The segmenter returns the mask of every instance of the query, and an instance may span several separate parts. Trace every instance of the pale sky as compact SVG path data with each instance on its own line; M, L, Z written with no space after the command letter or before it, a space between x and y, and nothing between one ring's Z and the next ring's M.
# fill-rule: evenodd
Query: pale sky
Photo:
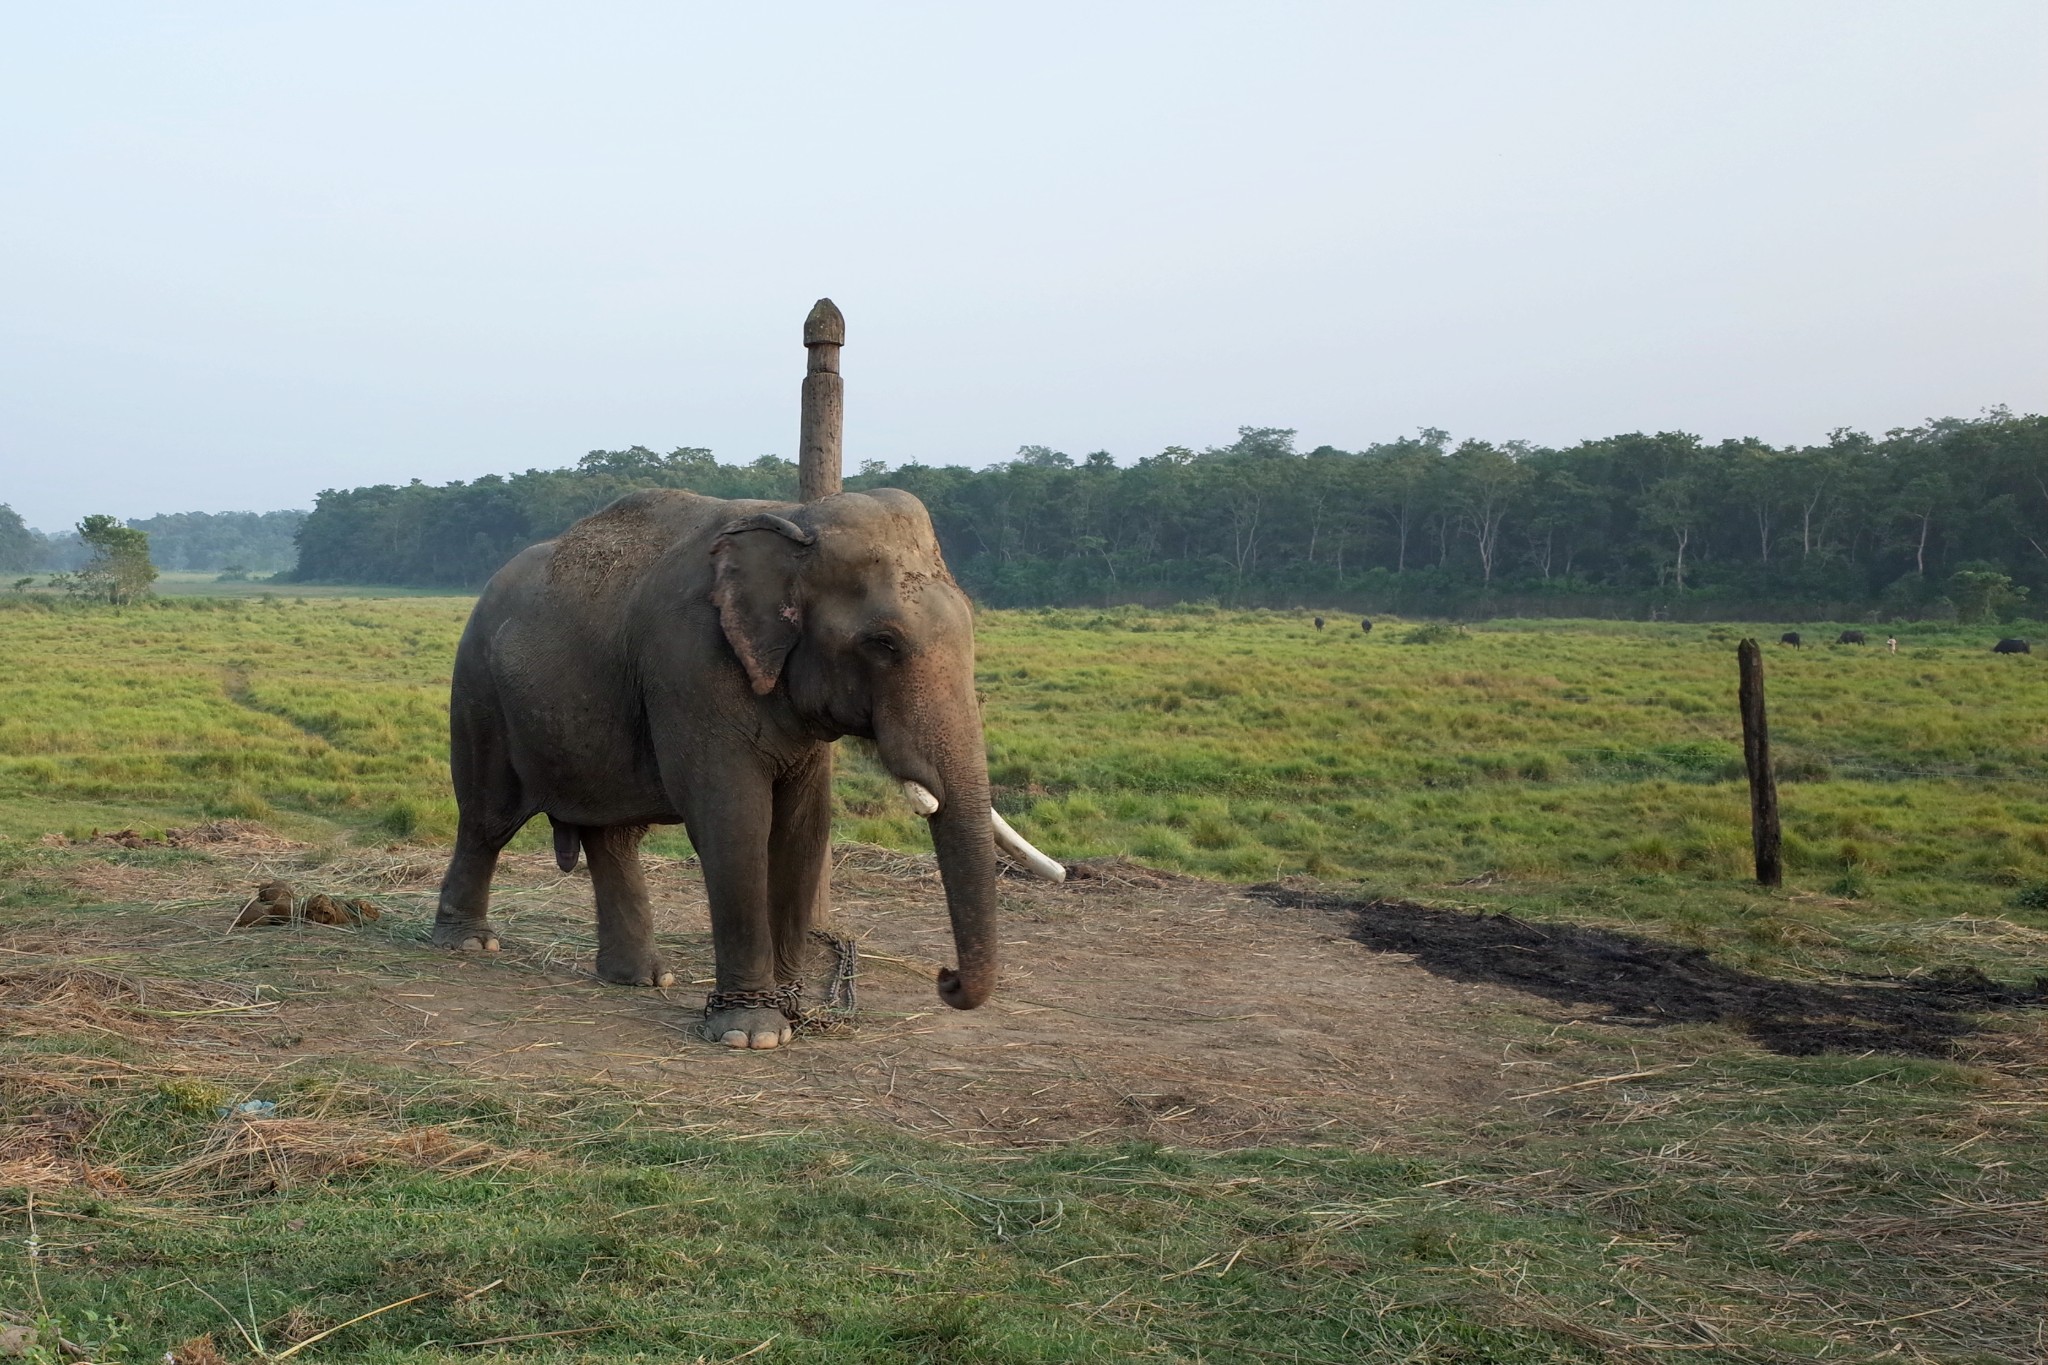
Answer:
M1302 445L1360 446L1427 427L1552 445L1639 428L1806 443L1841 425L1876 431L1997 405L2048 410L2048 6L2037 0L1710 3L968 4L275 4L7 5L0 18L0 499L49 531L87 514L306 507L319 489L567 465L591 447L708 445L729 462L794 451L802 316L824 294L846 311L847 459L986 465L1028 442L1133 460L1169 445L1223 444L1241 424L1298 427Z

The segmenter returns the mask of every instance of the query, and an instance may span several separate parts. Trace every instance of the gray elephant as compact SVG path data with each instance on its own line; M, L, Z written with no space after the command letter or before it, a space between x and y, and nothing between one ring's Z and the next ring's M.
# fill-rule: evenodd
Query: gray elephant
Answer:
M717 982L706 1003L704 1036L734 1047L772 1048L790 1039L804 950L828 872L830 742L846 734L868 738L932 829L960 966L939 971L938 992L947 1005L968 1010L986 1001L997 977L994 837L1015 836L992 811L975 689L971 608L945 567L926 509L910 494L886 489L797 504L720 500L680 491L635 492L516 557L484 589L458 647L451 696L451 768L460 813L455 848L442 887L432 941L445 947L495 951L499 940L487 917L490 881L501 849L532 816L547 814L564 870L586 855L596 897L599 976L617 984L668 985L674 979L656 951L638 846L648 824L684 823L701 860L713 931Z

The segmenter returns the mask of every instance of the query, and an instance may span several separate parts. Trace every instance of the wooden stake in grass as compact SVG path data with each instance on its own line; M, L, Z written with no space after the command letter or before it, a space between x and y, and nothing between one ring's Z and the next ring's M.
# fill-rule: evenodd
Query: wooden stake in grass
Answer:
M844 316L829 298L818 300L804 322L803 337L808 354L807 374L802 386L799 455L799 499L813 501L842 491L843 382L839 373L839 353L845 339Z
M1761 885L1775 887L1782 885L1781 836L1776 787L1770 758L1761 652L1757 640L1745 639L1738 644L1739 698L1744 740L1744 753L1751 795L1753 842L1756 880Z

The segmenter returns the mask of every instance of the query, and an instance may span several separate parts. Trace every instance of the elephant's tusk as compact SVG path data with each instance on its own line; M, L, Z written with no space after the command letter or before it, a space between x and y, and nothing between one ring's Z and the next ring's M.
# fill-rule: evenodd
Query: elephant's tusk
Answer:
M1065 881L1067 873L1064 865L1052 859L1034 847L1012 828L991 805L990 814L996 843L1035 876L1056 883Z
M991 806L990 813L995 840L1000 847L1035 876L1054 882L1063 882L1066 878L1066 870L1062 864L1039 851L1020 835ZM926 817L934 816L941 809L938 799L923 785L911 780L903 780L900 785L904 795L916 814Z

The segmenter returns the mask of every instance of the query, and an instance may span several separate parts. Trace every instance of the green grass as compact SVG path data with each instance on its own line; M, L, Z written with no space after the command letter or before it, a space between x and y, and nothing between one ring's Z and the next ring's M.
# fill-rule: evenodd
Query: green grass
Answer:
M1755 966L1789 958L1864 968L1968 960L2001 974L2047 966L1957 922L2002 917L2029 931L2048 930L2048 703L2034 658L1991 656L1988 629L1914 628L1896 657L1877 647L1767 650L1774 739L1782 766L1788 888L1766 895L1747 882L1748 818L1733 697L1736 627L1602 622L1495 622L1420 644L1408 626L1314 632L1303 613L1111 610L983 613L979 673L999 806L1029 837L1065 859L1125 853L1168 868L1245 881L1302 873L1381 892L1443 897L1532 915L1641 925ZM236 816L361 837L445 839L454 828L443 737L448 668L468 599L186 598L123 611L0 610L0 835ZM873 763L847 745L837 798L841 838L925 848L925 831ZM680 830L656 835L656 851L686 851Z
M1414 1121L1307 1147L1206 1153L1127 1143L1013 1151L952 1148L859 1123L744 1136L604 1085L490 1086L386 1061L287 1065L253 1021L215 1069L179 1067L134 1030L23 1022L0 1041L0 1131L61 1122L106 1185L37 1197L0 1183L0 1304L55 1325L105 1362L143 1362L202 1332L238 1361L424 1292L293 1357L382 1363L470 1360L1109 1361L1471 1362L1875 1359L2016 1362L2037 1358L2044 1303L2038 1213L2048 1177L2039 1023L2013 1022L1965 1061L1764 1056L1724 1029L1627 1030L1503 1012L1490 1026L1524 1096L1472 1119ZM1915 631L1896 658L1875 650L1768 650L1773 726L1797 780L1783 788L1792 874L1782 894L1749 885L1733 697L1735 627L1507 621L1412 645L1405 627L1314 633L1303 614L1184 611L984 613L979 677L1002 808L1059 855L1129 853L1169 867L1244 879L1307 872L1354 888L1638 927L1777 973L1973 964L2007 978L2048 969L2048 705L2032 658L1993 658L1987 632ZM124 611L0 610L0 924L44 936L100 921L65 874L77 861L195 855L37 847L42 832L254 817L318 840L439 839L451 827L441 726L448 666L466 599L188 599ZM186 1177L247 1075L291 1117L378 1139L439 1130L489 1156L439 1170L397 1157L274 1183L258 1167ZM922 832L869 761L850 753L839 781L841 835L916 848ZM173 983L217 970L169 953L107 966Z

